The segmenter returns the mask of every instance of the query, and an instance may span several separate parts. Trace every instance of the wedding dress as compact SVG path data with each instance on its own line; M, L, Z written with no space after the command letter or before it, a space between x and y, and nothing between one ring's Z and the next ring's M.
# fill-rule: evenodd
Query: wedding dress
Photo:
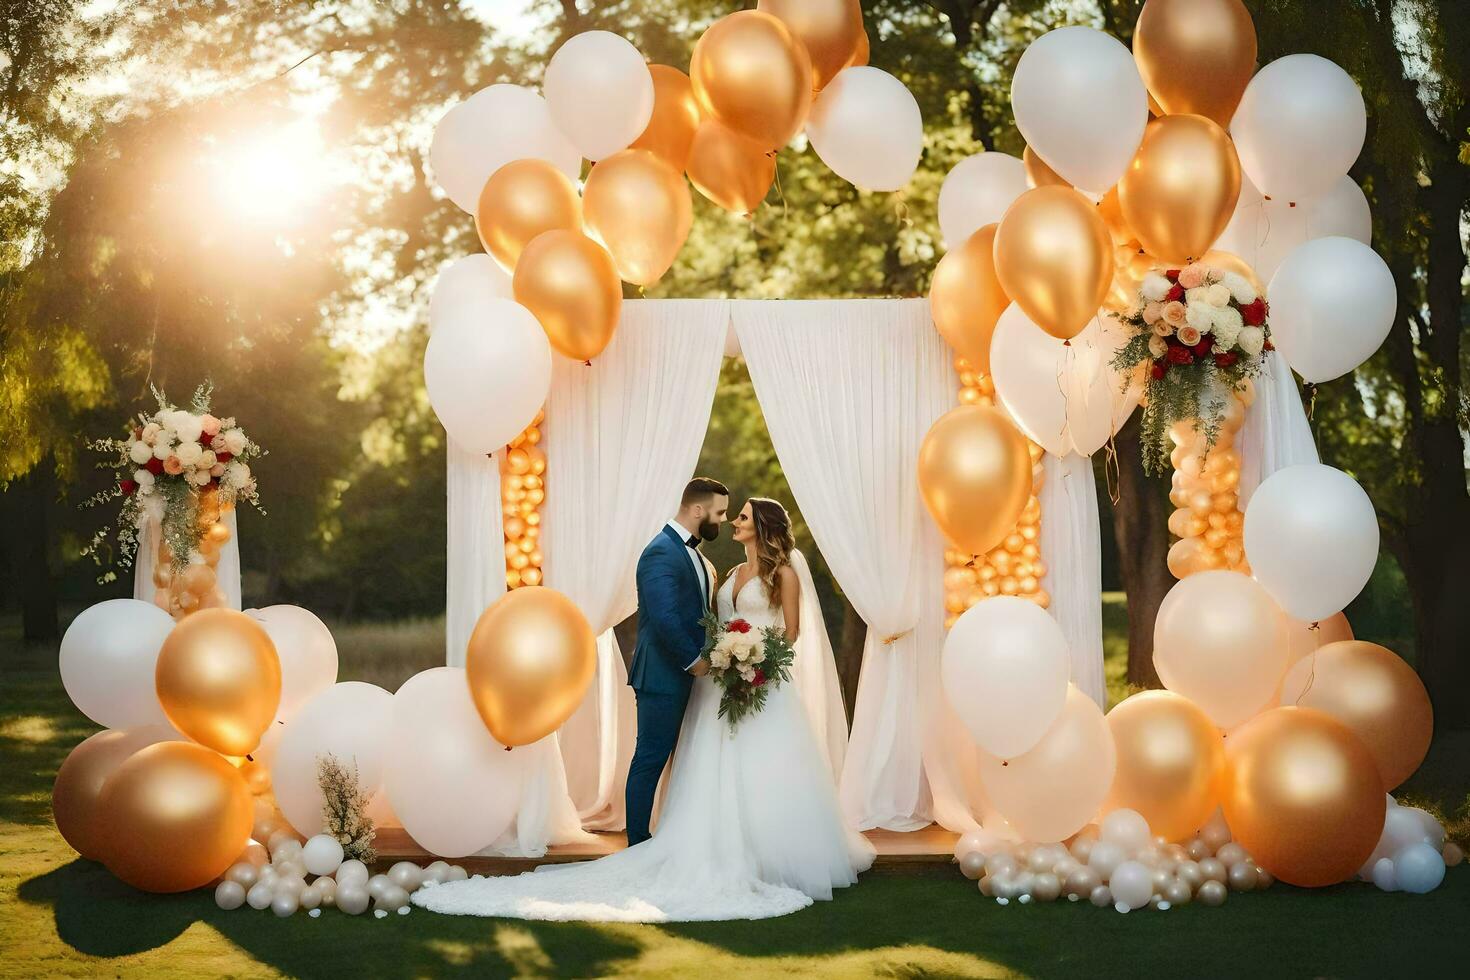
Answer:
M873 845L844 823L825 751L819 746L793 681L770 690L764 710L743 720L734 731L717 714L721 691L708 676L695 678L654 836L650 840L593 862L547 866L513 877L480 877L432 886L413 893L414 904L441 913L549 920L654 922L756 919L785 915L832 896L832 889L853 884L874 859ZM735 595L732 576L718 592L717 609L722 621L740 617L755 626L784 625L781 609L767 599L763 583L753 578Z

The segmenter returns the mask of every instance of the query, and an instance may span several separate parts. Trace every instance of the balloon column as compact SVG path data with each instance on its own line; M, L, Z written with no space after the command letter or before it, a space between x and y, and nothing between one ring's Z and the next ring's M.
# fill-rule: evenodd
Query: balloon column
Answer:
M538 413L531 424L507 446L500 459L501 489L507 587L536 586L542 583L542 553L540 549L541 517L539 509L545 498L546 453L540 447L543 413Z

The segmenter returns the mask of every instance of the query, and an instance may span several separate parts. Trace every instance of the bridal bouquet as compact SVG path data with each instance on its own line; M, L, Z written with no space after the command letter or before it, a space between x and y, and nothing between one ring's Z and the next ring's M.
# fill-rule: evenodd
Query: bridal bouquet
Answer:
M1203 433L1206 447L1213 445L1226 407L1226 395L1239 394L1261 370L1263 352L1272 349L1267 318L1270 307L1248 279L1237 273L1197 263L1184 268L1150 273L1141 284L1139 306L1129 314L1114 314L1134 331L1131 339L1116 355L1112 367L1129 378L1142 365L1147 365L1142 423L1145 469L1161 473L1167 465L1172 446L1168 431L1178 422L1185 422Z
M98 466L114 470L116 484L86 501L86 506L98 506L120 498L122 502L117 522L118 566L130 567L139 545L138 532L149 520L158 523L174 570L179 572L201 552L214 550L207 539L220 511L233 507L237 501L257 502L257 485L249 464L264 452L246 436L233 418L220 418L210 412L211 385L198 387L187 411L174 406L155 388L158 410L134 418L125 438L90 440L87 447L112 457ZM100 563L100 552L111 528L101 528L84 551Z
M717 717L727 718L732 731L747 715L763 710L769 690L789 680L795 651L786 640L782 629L774 626L755 629L748 621L738 618L723 623L712 612L700 620L706 631L706 640L700 656L710 663L710 675L723 690Z

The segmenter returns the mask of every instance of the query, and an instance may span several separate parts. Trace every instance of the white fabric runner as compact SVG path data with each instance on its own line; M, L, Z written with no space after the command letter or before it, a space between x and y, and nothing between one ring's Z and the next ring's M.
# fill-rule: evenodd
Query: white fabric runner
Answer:
M450 440L447 449L447 537L445 633L447 666L464 667L468 638L483 611L503 595L506 589L498 460L466 451Z
M1238 443L1241 456L1240 507L1244 512L1256 487L1274 472L1287 466L1321 462L1294 376L1278 350L1265 353L1263 371L1255 381L1255 401L1247 408Z
M619 328L608 348L588 365L556 357L543 432L548 459L547 498L542 508L545 583L567 594L586 615L598 637L598 671L582 705L559 732L571 795L587 829L614 830L624 827L624 785L635 738L635 701L612 627L636 609L635 572L641 551L677 509L682 490L697 464L717 386L729 319L729 303L723 300L631 300L624 303Z
M1069 644L1072 661L1072 681L1101 707L1106 708L1101 615L1101 561L1100 526L1095 481L1090 458L1071 453L1061 459L1048 453L1043 456L1044 478L1040 494L1041 514L1039 545L1046 572L1041 584L1051 595L1051 610Z
M782 468L817 544L841 587L869 626L850 742L839 789L847 819L860 829L913 830L929 824L934 810L924 767L948 765L945 756L925 758L925 718L940 709L929 690L921 700L920 661L939 657L936 633L920 620L942 617L942 605L922 598L942 576L942 544L920 501L915 472L919 444L932 422L955 403L956 386L948 351L931 322L925 300L870 300L866 301L740 301L732 304L736 331Z

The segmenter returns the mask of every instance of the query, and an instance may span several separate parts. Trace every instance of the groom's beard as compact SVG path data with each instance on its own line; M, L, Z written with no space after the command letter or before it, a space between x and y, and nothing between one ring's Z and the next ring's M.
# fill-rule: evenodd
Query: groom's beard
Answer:
M704 542L713 541L718 538L720 525L716 522L708 521L702 521L698 529L698 535Z

